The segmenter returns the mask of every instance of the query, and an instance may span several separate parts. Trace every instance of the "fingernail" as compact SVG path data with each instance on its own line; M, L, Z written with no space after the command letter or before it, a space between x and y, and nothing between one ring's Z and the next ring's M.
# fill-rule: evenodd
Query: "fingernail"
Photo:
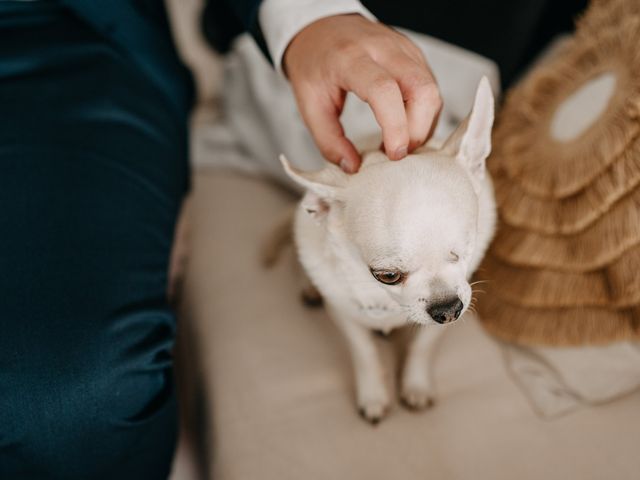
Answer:
M348 173L353 173L353 169L349 161L345 158L344 158L340 160L339 165L342 170Z
M408 152L408 147L406 146L398 148L395 152L395 158L400 159L401 159L407 156Z

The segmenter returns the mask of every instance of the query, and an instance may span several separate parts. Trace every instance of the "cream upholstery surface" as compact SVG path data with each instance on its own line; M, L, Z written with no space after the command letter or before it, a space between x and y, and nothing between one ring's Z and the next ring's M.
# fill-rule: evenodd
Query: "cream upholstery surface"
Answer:
M609 404L580 410L553 421L537 417L504 368L500 350L471 317L451 326L443 337L434 369L439 395L435 408L421 413L408 412L396 403L388 417L375 428L360 419L355 410L349 357L338 333L323 310L309 310L299 300L301 278L290 248L272 271L263 270L259 263L259 244L294 198L262 181L225 173L198 172L195 179L191 221L192 249L185 298L200 375L203 379L209 473L214 480L437 479L582 479L640 479L640 392ZM391 385L397 369L392 354L400 341L380 339L379 345L388 360L388 378Z

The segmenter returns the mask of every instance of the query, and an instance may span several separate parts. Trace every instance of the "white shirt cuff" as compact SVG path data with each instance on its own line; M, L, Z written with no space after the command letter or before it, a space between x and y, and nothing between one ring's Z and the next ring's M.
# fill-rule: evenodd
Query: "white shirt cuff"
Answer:
M270 54L275 67L278 71L282 72L282 62L285 51L290 42L298 32L308 25L319 19L330 16L342 14L359 14L373 21L378 21L358 0L264 0L259 9L259 22Z

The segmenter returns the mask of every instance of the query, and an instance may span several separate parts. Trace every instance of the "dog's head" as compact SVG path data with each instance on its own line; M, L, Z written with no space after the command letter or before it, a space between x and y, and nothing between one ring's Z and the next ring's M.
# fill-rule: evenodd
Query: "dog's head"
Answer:
M360 172L349 176L331 164L319 172L306 173L296 170L282 157L284 167L291 178L308 190L302 205L307 212L327 228L334 241L354 258L364 271L368 271L370 282L385 289L393 300L406 311L409 321L424 324L432 320L438 323L448 323L458 318L468 307L471 300L471 288L467 280L475 248L478 229L478 201L485 173L485 161L491 150L491 130L493 119L494 100L487 79L482 80L478 89L472 111L469 116L439 150L424 149L399 161L391 161L381 152L367 152Z

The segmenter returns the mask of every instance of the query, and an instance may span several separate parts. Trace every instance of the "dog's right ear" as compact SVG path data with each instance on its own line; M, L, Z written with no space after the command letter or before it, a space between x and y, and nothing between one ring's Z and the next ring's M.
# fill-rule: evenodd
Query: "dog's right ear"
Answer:
M303 206L310 215L318 217L327 212L332 204L342 201L344 189L348 181L348 176L340 168L333 164L329 164L322 170L311 172L305 172L293 167L284 155L280 155L280 160L287 175L295 182L310 192L305 198Z
M494 117L494 99L490 84L487 78L483 77L479 84L472 109L469 115L447 140L442 148L442 152L449 156L453 156L473 174L482 177L485 171L485 161L491 151L491 133Z

